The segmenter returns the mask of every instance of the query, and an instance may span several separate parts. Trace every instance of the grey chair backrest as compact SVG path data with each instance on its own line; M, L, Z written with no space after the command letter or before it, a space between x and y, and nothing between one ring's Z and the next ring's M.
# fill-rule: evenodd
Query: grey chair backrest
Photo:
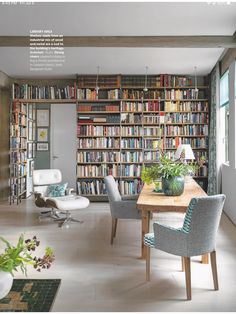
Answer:
M179 229L174 229L166 226L162 226L157 223L153 224L155 239L155 247L172 254L186 257L203 255L211 252L215 250L216 242L216 236L225 200L225 195L216 195L214 196L210 196L194 198L190 201L184 220L183 227Z
M190 255L200 255L206 252L211 252L215 250L216 240L216 236L219 225L222 212L224 205L225 199L225 195L217 195L213 196L210 196L198 198L193 198L191 202L193 206L192 210L189 205L188 212L190 212L191 217L189 225L188 244L188 250ZM189 217L188 217L190 213L186 213L183 229Z
M121 201L122 199L118 189L118 187L113 176L109 175L110 176L106 176L104 179L105 184L109 200L110 203L118 201Z

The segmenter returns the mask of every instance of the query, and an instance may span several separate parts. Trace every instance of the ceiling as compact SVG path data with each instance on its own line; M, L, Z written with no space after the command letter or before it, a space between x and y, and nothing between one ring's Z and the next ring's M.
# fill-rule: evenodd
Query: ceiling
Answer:
M163 36L206 35L210 36L217 35L233 35L236 29L236 3L227 4L189 3L162 3L154 2L144 3L140 2L118 3L100 2L91 3L79 2L69 3L62 2L54 3L37 2L32 5L19 4L0 4L0 36L28 36L31 29L51 29L54 34L62 34L67 36ZM145 72L145 66L149 66L149 73L166 73L193 74L194 66L197 66L198 74L208 74L212 69L223 52L223 48L95 48L91 47L79 48L65 48L66 61L62 67L52 71L45 71L34 73L29 71L29 53L28 48L0 47L0 70L14 77L47 77L72 76L76 74L91 74L96 72L96 68L99 64L101 74L117 73L128 74L141 74Z

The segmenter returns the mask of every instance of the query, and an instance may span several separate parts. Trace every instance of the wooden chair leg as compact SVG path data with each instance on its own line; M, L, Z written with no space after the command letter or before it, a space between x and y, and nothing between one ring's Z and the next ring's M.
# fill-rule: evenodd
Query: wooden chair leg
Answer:
M150 247L148 246L146 246L146 281L150 281Z
M216 256L216 251L214 251L210 253L211 264L213 279L214 284L214 288L215 290L219 290L218 279L217 271Z
M192 296L191 298L191 262L190 257L184 257L184 263L185 273L186 285L187 299L190 300L191 300Z
M112 222L111 237L110 244L113 245L113 239L116 232L117 220L116 218L112 218Z
M119 219L115 218L114 227L114 232L113 236L115 239L116 235L117 225L118 220Z
M184 273L184 257L181 257L182 272L183 271Z
M204 264L208 264L209 263L208 254L204 254L206 255L202 255L202 263Z

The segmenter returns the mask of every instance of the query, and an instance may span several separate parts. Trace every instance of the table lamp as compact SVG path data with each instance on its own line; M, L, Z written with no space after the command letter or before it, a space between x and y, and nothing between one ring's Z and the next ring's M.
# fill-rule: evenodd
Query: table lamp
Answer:
M182 159L184 163L187 163L187 160L194 160L195 158L191 147L190 144L180 144L177 149L177 150L175 154L175 158L178 159ZM188 176L187 175L185 181L188 182L193 174L193 173L190 172Z
M180 144L177 149L176 153L175 154L175 158L178 159L184 159L185 163L188 160L194 160L195 158L195 156L194 155L191 147L190 144Z

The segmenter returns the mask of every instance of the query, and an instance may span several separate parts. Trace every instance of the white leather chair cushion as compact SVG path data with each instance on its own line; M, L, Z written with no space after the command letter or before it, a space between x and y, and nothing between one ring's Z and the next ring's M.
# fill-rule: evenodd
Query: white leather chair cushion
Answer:
M48 186L46 185L44 186L34 186L34 193L39 193L43 196L42 197L46 194Z
M60 183L62 180L62 175L60 170L58 169L45 169L41 170L34 170L33 173L33 185L48 185Z
M68 195L66 196L51 198L52 197L47 198L47 201L54 204L55 205L54 207L62 211L64 211L68 210L68 211L86 208L89 204L89 200L87 198L75 195Z

